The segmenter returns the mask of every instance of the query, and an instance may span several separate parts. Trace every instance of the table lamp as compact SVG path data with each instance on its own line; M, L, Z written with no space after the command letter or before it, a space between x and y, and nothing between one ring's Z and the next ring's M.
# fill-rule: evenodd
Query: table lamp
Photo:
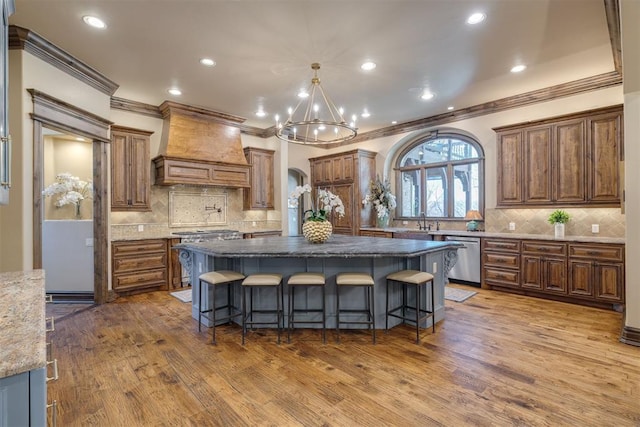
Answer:
M469 210L466 214L464 219L470 221L466 223L467 231L478 231L478 224L477 220L482 220L482 217L479 211L475 210Z

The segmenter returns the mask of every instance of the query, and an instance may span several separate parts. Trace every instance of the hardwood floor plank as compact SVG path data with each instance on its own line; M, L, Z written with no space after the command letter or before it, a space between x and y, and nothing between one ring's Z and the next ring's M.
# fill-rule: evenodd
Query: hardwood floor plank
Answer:
M216 327L218 346L211 345L211 330L199 332L189 306L163 292L135 295L68 315L56 324L57 330L51 334L53 353L60 363L60 380L48 383L49 399L58 399L60 426L316 426L378 426L382 425L423 426L566 426L640 426L640 349L619 343L620 313L479 289L475 296L463 303L446 302L446 320L438 324L435 335L425 329L420 346L413 343L413 328L401 325L378 335L378 344L373 346L366 331L341 332L341 344L335 343L335 332L329 331L327 345L322 344L317 330L297 330L291 344L277 345L275 330L252 330L244 347L240 343L240 327L234 324Z

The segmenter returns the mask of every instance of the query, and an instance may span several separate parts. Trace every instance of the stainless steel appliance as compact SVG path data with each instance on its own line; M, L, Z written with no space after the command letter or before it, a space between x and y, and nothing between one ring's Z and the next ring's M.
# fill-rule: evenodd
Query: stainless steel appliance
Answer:
M237 230L220 229L222 230L206 230L184 231L173 232L172 234L180 237L182 243L195 243L222 240L233 240L242 239L243 235ZM190 279L187 270L182 267L181 281L183 286L188 285Z
M456 263L449 273L448 277L450 281L453 281L480 287L481 275L480 238L461 236L446 236L446 241L455 241L463 244L465 246L457 250L458 259Z

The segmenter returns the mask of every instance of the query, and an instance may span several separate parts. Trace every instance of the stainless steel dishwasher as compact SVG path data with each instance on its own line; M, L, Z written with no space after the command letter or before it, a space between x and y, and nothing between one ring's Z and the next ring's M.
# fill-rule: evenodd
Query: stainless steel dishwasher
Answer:
M448 276L450 281L458 282L478 287L480 286L481 276L480 238L461 236L445 236L446 241L455 241L463 244L464 247L458 249L457 254L458 258L456 263L450 271Z

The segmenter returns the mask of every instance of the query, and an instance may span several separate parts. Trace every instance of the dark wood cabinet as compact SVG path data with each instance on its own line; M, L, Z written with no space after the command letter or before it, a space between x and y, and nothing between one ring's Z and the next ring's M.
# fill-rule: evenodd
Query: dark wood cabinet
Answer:
M331 220L334 234L358 235L361 227L370 227L374 225L373 215L370 208L362 206L362 201L369 190L369 183L375 179L375 157L376 153L364 150L354 150L352 151L309 159L311 169L312 185L314 192L320 189L326 189L339 196L345 206L345 214L341 219L333 214Z
M168 260L167 239L148 239L144 240L124 241L112 241L112 288L115 293L129 294L153 290L166 289L168 282Z
M578 243L561 241L482 238L482 280L483 286L494 289L559 300L567 302L607 308L615 308L624 302L624 244Z
M497 203L498 207L575 205L580 206L620 206L620 180L619 163L622 158L621 154L622 140L622 106L615 106L540 121L496 128L498 161L497 176Z
M111 131L111 211L150 211L150 138L151 132L116 126L112 126Z
M271 230L267 231L256 231L248 233L244 233L243 236L244 239L261 238L274 237L278 237L282 235L280 231L274 230Z
M173 289L182 287L182 267L179 260L179 251L173 249L173 247L181 242L181 238L168 238L167 241L167 250L168 252L167 257L168 261L169 259L167 277L168 275L169 288Z
M247 161L251 166L249 172L250 188L244 189L244 210L257 209L274 209L274 157L275 151L251 147L246 147L244 153Z

